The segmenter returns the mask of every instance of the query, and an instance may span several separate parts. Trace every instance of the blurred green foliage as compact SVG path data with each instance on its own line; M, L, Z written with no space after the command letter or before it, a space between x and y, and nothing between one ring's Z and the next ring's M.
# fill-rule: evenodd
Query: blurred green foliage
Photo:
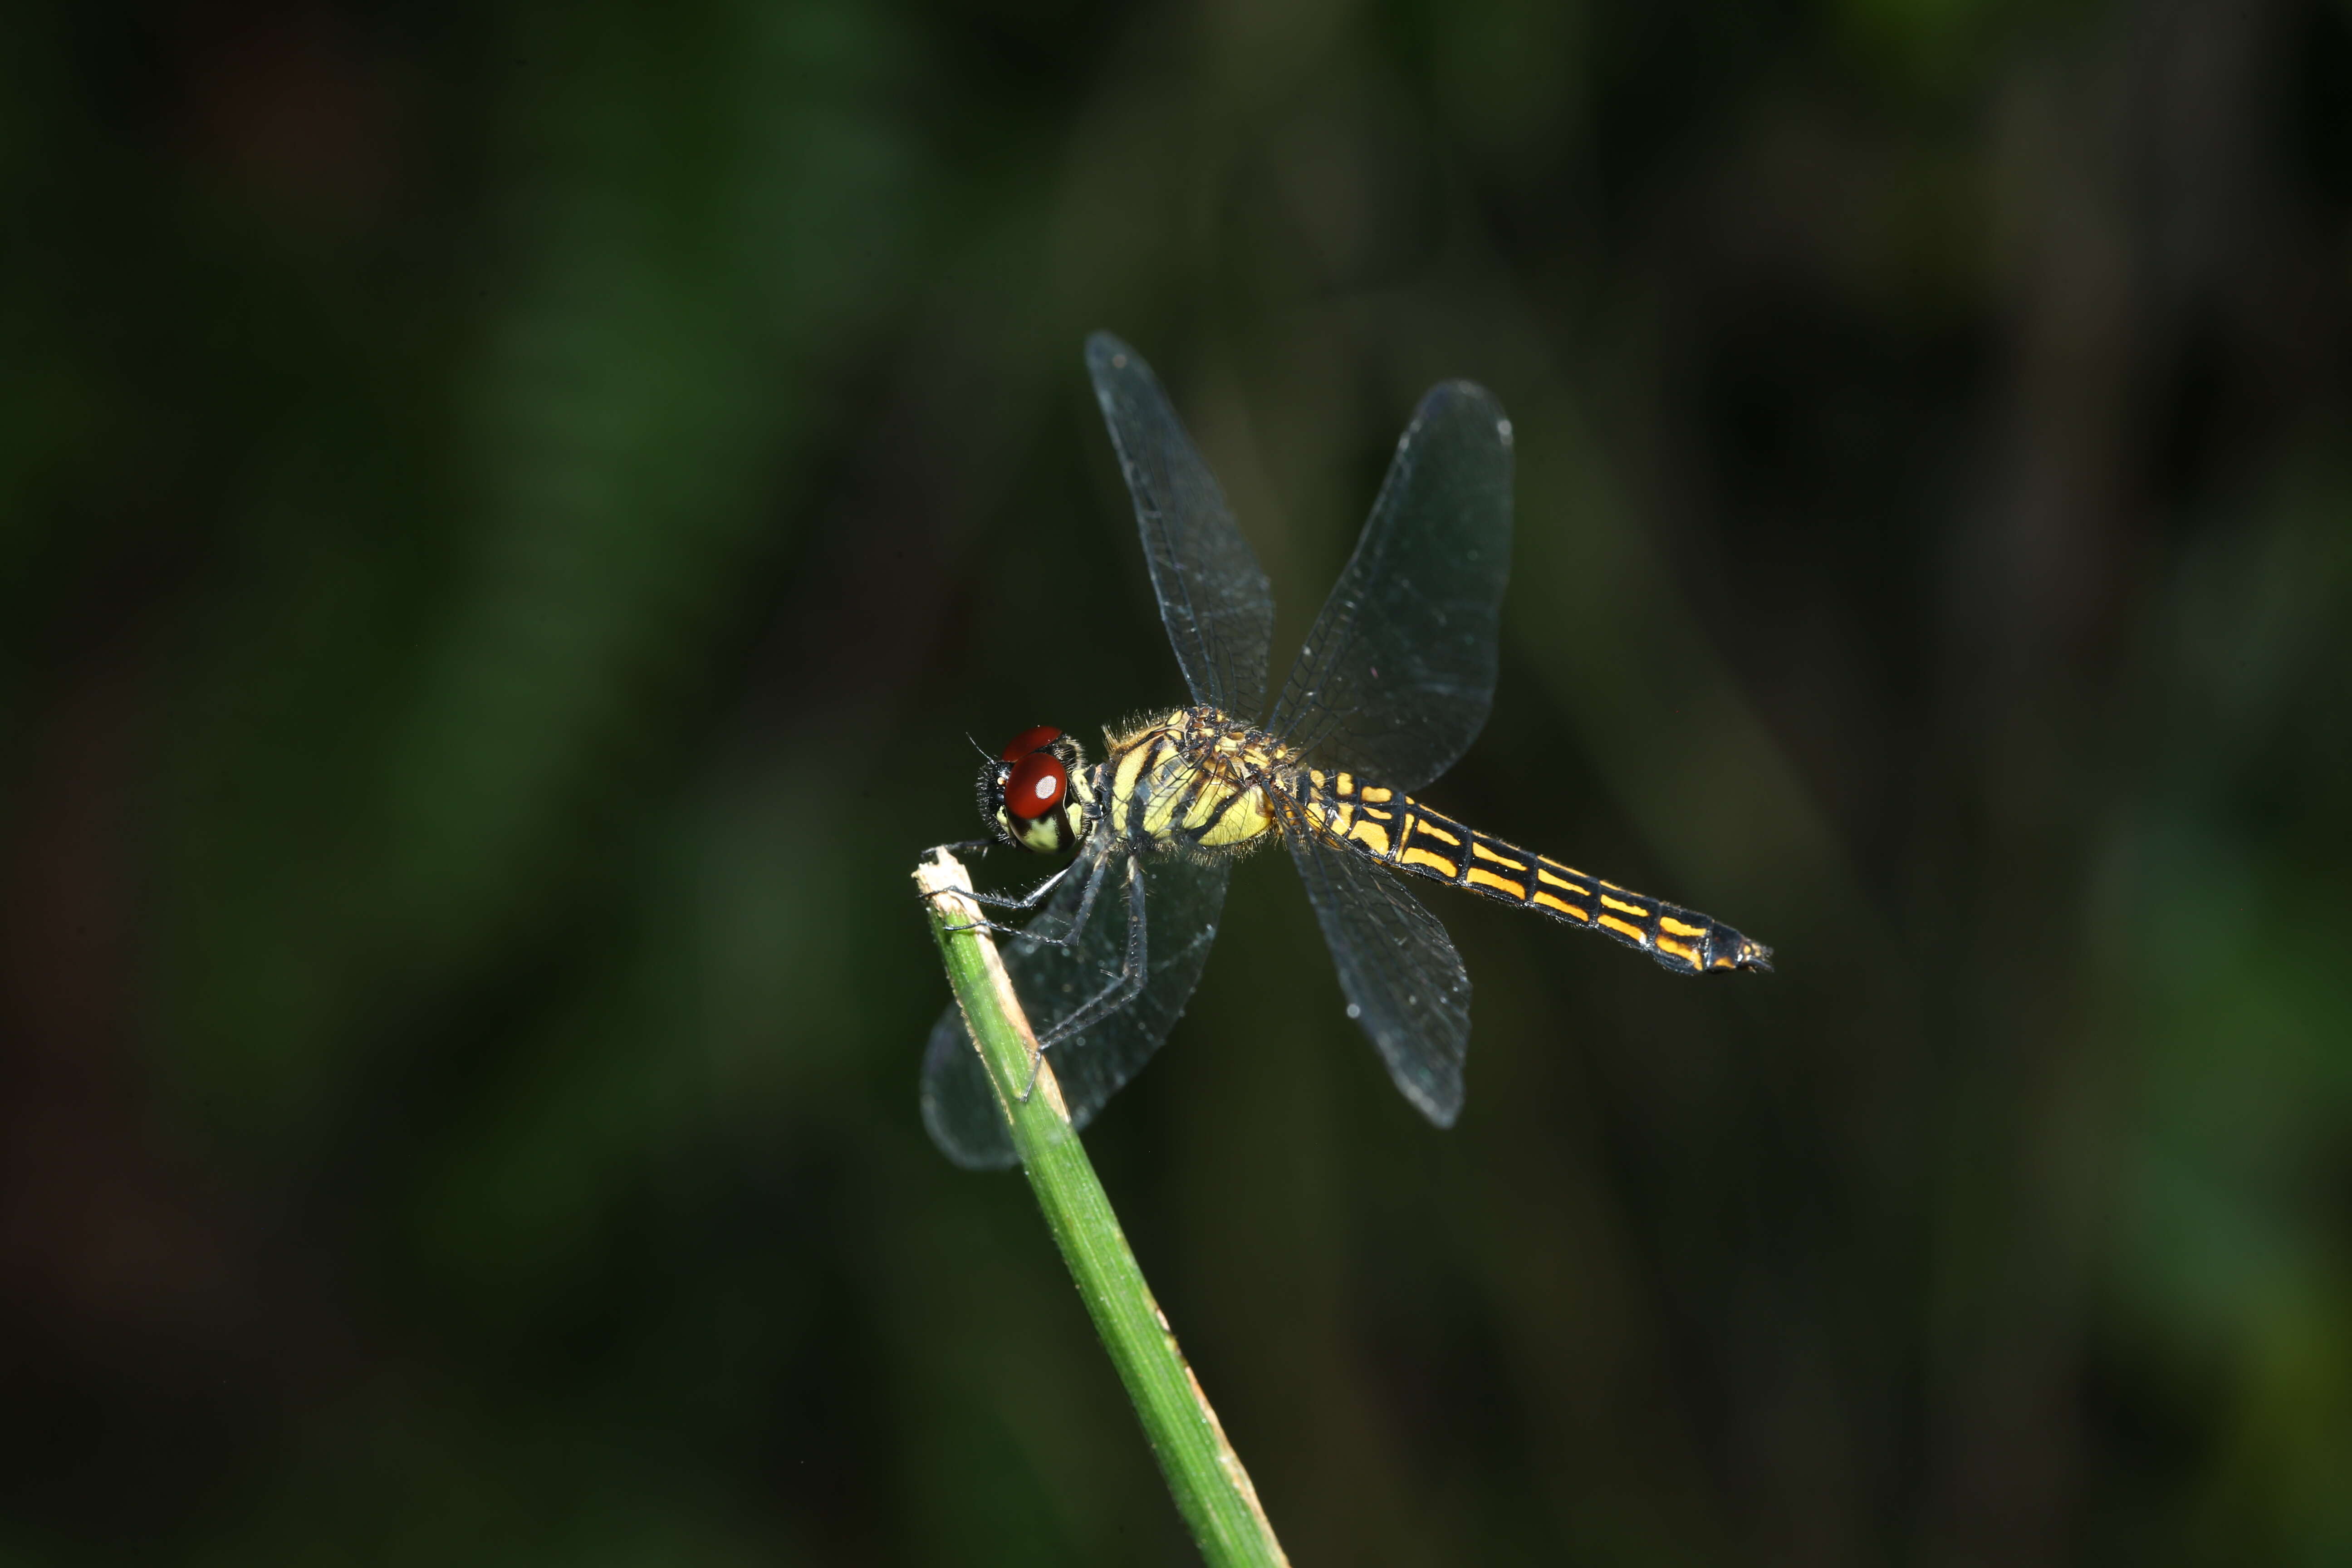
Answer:
M1089 1136L1151 1277L1298 1563L2346 1562L2352 1549L2352 15L2336 0L1772 5L778 3L86 7L33 2L0 18L0 1556L30 1563L1182 1563L1189 1549L1021 1183L957 1173L922 1139L913 1077L943 989L906 877L920 847L970 833L970 747L1045 721L1082 731L1181 696L1077 358L1089 327L1129 336L1167 376L1274 575L1291 646L1343 557L1414 395L1444 375L1493 386L1520 431L1519 547L1495 721L1434 800L1474 822L1741 925L1781 955L1769 982L1684 985L1610 946L1462 900L1440 904L1478 988L1468 1113L1448 1135L1418 1122L1354 1032L1287 869L1244 867L1204 987L1170 1048Z

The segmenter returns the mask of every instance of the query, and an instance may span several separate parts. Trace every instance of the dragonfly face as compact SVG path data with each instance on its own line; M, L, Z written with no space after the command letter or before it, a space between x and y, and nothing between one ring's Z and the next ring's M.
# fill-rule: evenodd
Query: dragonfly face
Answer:
M1511 530L1511 426L1489 394L1459 381L1432 389L1403 436L1359 543L1266 718L1271 590L1218 488L1146 364L1119 341L1098 332L1087 344L1087 365L1132 498L1163 622L1193 700L1110 737L1104 761L1090 771L1076 742L1049 726L1025 731L981 770L980 812L1006 843L1043 854L1076 850L1071 864L1023 898L979 895L992 906L1036 911L1024 927L1006 927L1005 965L1055 1068L1073 1124L1082 1126L1156 1051L1192 994L1213 940L1231 864L1251 849L1280 839L1299 869L1349 1005L1407 1099L1439 1126L1451 1125L1463 1103L1470 983L1444 930L1397 879L1418 876L1611 937L1682 975L1768 969L1770 950L1713 918L1634 892L1476 830L1412 798L1466 751L1491 707ZM956 1007L934 1027L923 1070L923 1114L935 1142L957 1163L981 1168L1013 1163L1003 1115Z
M1091 830L1094 822L1093 788L1081 749L1075 741L1051 726L1036 726L1016 737L1000 756L984 762L976 784L981 816L1007 845L1043 854L1061 854L1081 842Z

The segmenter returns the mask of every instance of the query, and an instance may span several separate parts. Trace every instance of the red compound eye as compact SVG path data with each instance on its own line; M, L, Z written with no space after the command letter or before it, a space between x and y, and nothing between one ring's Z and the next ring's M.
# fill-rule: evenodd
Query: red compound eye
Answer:
M1016 819L1034 819L1042 816L1061 801L1067 779L1063 763L1050 752L1034 751L1014 764L1006 783L1004 794L1005 810Z
M1017 763L1060 738L1062 731L1053 726L1040 725L1025 731L1014 738L1002 754L1002 761L1008 763Z

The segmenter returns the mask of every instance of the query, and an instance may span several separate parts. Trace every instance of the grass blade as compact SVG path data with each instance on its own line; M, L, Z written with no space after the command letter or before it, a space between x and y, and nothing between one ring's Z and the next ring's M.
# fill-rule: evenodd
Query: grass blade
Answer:
M1146 1282L1080 1140L1070 1126L1049 1059L1040 1060L1032 1030L989 933L949 929L982 921L965 868L944 848L928 857L916 872L953 992L1009 1121L1012 1138L1048 1226L1132 1402L1180 1511L1212 1567L1287 1565L1253 1484L1183 1356ZM1034 1063L1035 1082L1025 1101L1019 1098Z

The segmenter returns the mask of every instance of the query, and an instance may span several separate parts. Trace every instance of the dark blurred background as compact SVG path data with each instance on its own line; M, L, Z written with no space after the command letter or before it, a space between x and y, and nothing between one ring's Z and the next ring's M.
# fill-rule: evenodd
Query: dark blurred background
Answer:
M1147 1268L1298 1563L2346 1563L2352 1533L2352 10L2340 0L1894 0L981 5L740 0L633 5L79 6L12 7L0 51L0 1559L12 1563L1182 1563L1192 1551L1021 1180L960 1173L924 1140L915 1071L946 989L907 879L921 847L971 833L971 750L1042 721L1084 732L1182 696L1079 358L1085 331L1111 327L1155 361L1222 477L1282 596L1277 672L1339 567L1418 392L1457 374L1495 388L1519 431L1518 545L1494 721L1433 798L1446 810L1773 942L1777 976L1696 984L1558 926L1432 890L1478 986L1468 1112L1444 1135L1413 1116L1352 1026L1286 861L1247 865L1192 1014L1089 1139Z

